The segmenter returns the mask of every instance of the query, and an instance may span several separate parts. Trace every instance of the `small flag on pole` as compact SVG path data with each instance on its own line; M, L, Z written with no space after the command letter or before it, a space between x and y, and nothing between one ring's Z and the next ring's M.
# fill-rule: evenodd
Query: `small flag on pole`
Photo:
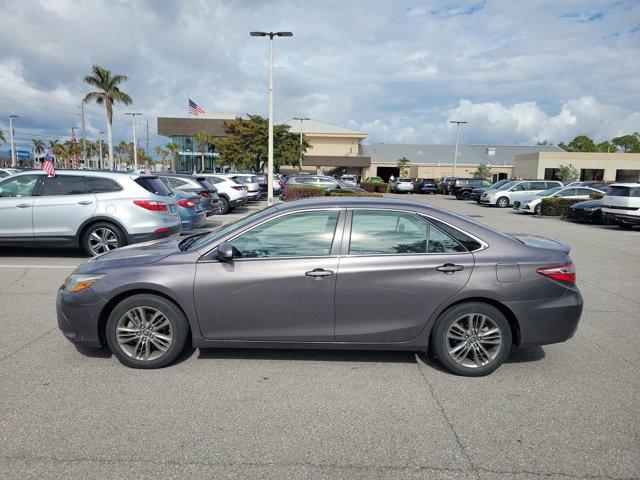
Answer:
M51 149L47 149L45 155L43 162L42 169L47 173L49 177L54 177L56 176L54 164L55 159L51 151Z
M203 109L190 99L188 99L188 114L191 115L198 116L202 114L206 113Z
M151 172L150 166L149 166L148 162L146 162L142 170L144 174L150 174Z

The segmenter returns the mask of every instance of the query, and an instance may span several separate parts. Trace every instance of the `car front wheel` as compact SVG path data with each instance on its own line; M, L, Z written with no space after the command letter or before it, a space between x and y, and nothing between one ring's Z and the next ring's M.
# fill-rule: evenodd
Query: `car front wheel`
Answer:
M219 214L223 215L229 213L230 209L229 201L224 197L220 197L219 200Z
M499 208L505 208L509 206L509 201L507 197L501 197L497 200L496 205Z
M541 204L537 204L534 209L534 213L537 215L540 215L541 213Z
M187 341L189 329L187 319L179 308L172 302L162 297L150 294L141 294L126 298L115 307L109 316L106 326L106 337L108 345L112 352L121 363L129 367L147 369L164 367L173 362L184 349Z
M449 371L455 374L466 376L481 376L489 374L499 367L506 359L510 350L512 341L512 335L509 323L503 314L493 306L478 302L471 302L458 305L448 310L436 321L432 337L432 346L435 354L442 365Z

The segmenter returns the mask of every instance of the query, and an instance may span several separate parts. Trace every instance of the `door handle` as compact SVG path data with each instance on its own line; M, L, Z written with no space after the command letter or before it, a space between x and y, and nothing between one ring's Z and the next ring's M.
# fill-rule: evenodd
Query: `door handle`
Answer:
M309 271L308 271L304 274L309 277L312 277L319 280L325 277L330 276L334 274L334 272L330 270L326 270L321 268L316 268L316 269Z
M93 203L94 202L90 201L86 200L87 201L81 201L77 203L80 205L89 205Z
M446 264L436 267L436 270L446 274L452 274L456 272L456 271L460 271L464 269L464 265L457 265L450 263L446 263Z
M28 208L32 205L28 204L19 204L15 206L18 208L22 208L20 209L27 208Z

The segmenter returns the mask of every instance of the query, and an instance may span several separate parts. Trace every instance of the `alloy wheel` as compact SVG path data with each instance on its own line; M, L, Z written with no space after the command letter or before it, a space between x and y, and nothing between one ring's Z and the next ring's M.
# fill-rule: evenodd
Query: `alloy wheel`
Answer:
M450 356L457 364L469 368L477 368L490 364L500 352L502 344L502 333L496 322L487 315L476 313L471 313L460 317L452 323L447 332L447 350Z
M92 231L88 239L88 246L93 255L97 255L108 252L119 247L118 237L114 231L105 227L101 227Z
M139 306L129 310L122 315L116 326L116 337L118 344L123 352L134 359L144 361L150 361L161 357L168 351L174 341L174 331L171 323L165 314L156 308L147 306Z

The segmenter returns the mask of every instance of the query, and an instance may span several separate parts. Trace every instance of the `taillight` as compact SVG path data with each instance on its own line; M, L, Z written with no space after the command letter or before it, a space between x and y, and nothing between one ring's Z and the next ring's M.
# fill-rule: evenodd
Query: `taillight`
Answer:
M243 191L245 187L237 185L233 185L235 186L232 186L232 188L239 191Z
M198 203L197 201L188 199L183 199L178 201L178 205L182 207L189 208L194 208Z
M557 281L570 284L575 284L576 278L575 267L573 263L570 262L565 264L545 267L537 268L537 273Z
M133 203L138 206L151 211L167 211L167 204L163 202L159 201L147 200L134 200Z
M200 195L205 197L209 197L210 199L211 195L212 197L211 192L207 191L199 191L201 192L196 192Z

